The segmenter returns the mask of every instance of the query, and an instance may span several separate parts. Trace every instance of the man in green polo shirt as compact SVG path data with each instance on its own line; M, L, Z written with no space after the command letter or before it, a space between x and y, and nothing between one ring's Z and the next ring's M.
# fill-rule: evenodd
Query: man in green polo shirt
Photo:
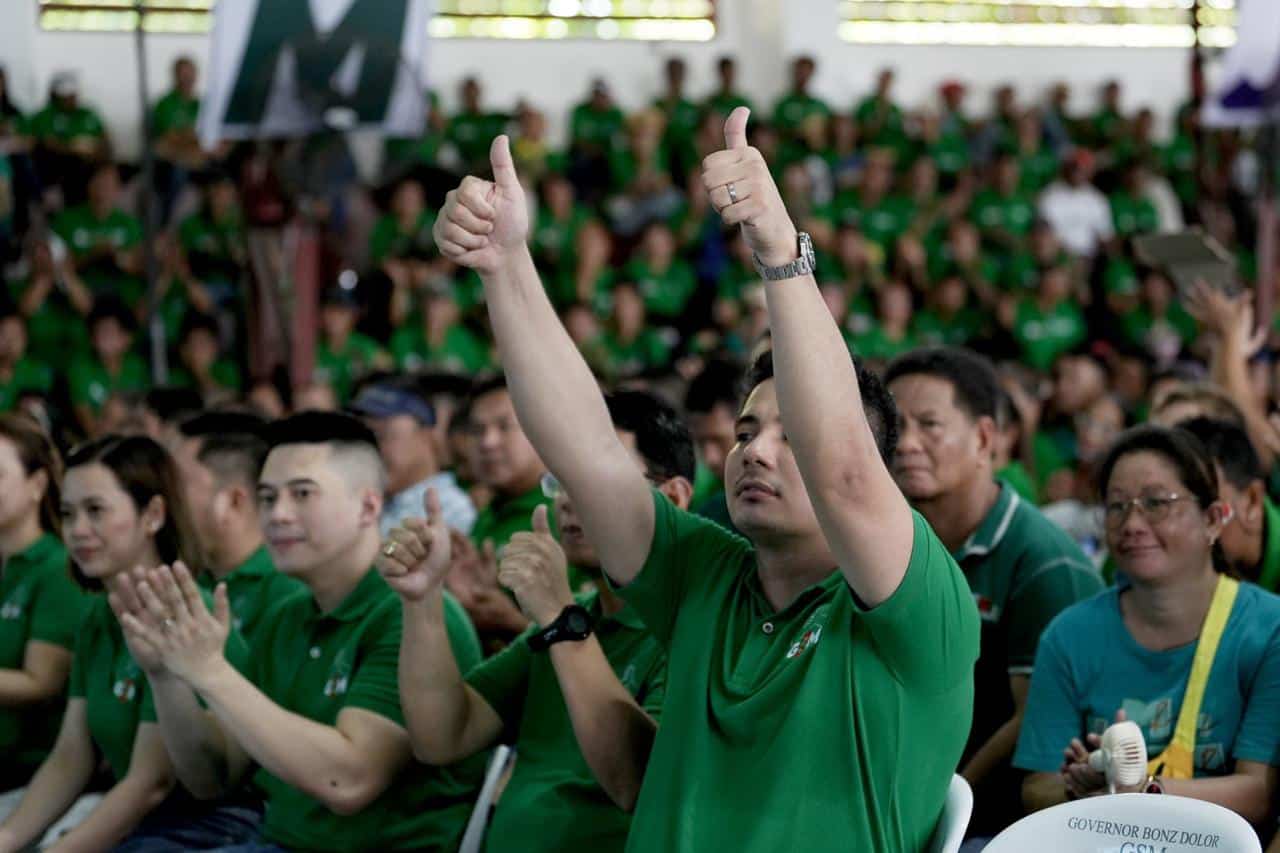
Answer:
M465 169L470 170L485 162L488 142L493 136L501 132L510 119L507 115L485 111L482 106L482 92L479 80L475 77L466 77L460 85L460 111L448 120L445 132L445 139L454 145Z
M167 223L177 198L186 185L189 172L206 166L208 159L197 138L196 127L200 104L196 89L198 73L194 59L182 55L174 61L172 68L173 88L152 107L150 131L156 156L156 185L161 201L161 221Z
M131 306L136 305L143 295L144 289L139 277L141 256L139 250L143 237L141 221L120 207L121 189L119 174L114 164L99 165L88 183L88 202L81 206L69 208L53 221L53 230L67 246L75 272L95 294L113 293Z
M72 359L68 380L71 400L78 420L87 435L95 435L103 407L112 395L121 392L145 391L150 385L150 375L146 362L132 349L137 320L134 314L116 298L105 296L96 301L86 321L93 353Z
M914 507L922 514L965 572L982 622L982 643L976 671L973 725L960 769L975 790L975 813L969 828L970 837L992 837L1021 816L1020 776L1010 765L1026 701L1037 644L1045 627L1061 610L1102 590L1101 578L1075 542L995 476L999 382L993 367L984 357L963 348L931 348L904 355L890 365L884 378L900 409L902 429L894 465L896 480Z
M97 113L80 102L80 83L74 72L57 72L51 81L48 105L30 118L26 125L26 134L34 139L33 157L38 176L47 187L61 186L64 205L78 205L84 198L86 184L95 164L109 158L111 148L104 122Z
M1220 496L1230 507L1230 517L1223 529L1219 542L1227 563L1238 576L1255 583L1272 593L1280 591L1280 512L1267 494L1267 483L1257 452L1246 431L1239 425L1227 420L1198 417L1177 425L1198 437L1214 459L1217 471Z
M221 748L175 733L203 731L202 711L194 705L166 706L166 696L156 691L157 708L180 780L191 790L213 794L237 786L251 763L260 768L255 781L267 800L261 843L236 848L237 852L295 849L314 851L456 849L484 766L475 762L451 768L430 768L414 762L397 691L397 664L402 622L396 596L372 566L380 548L378 525L385 475L374 437L358 419L335 413L308 412L274 423L265 434L270 448L257 487L259 515L273 563L307 587L273 605L257 629L248 678L233 670L219 650L232 620L225 583L219 585L213 613L199 601L196 585L182 571L157 573L172 578L163 619L153 621L153 635L161 637L165 669L195 689L212 714ZM460 608L446 599L443 630L465 667L480 660L476 637Z
M422 674L420 678L401 679L402 698L418 752L432 762L450 762L499 742L511 743L519 757L488 829L486 853L558 853L571 850L622 851L665 692L666 655L634 611L604 583L598 556L585 535L569 497L557 489L555 506L562 550L546 529L546 508L535 511L545 529L516 537L501 561L502 575L535 625L510 647L463 676L448 650L439 622L441 581L448 568L448 536L438 520L431 526L418 519L392 532L379 567L402 596L406 628L402 648L402 672ZM645 477L677 506L688 507L695 457L690 435L671 408L645 392L622 392L607 400L615 429ZM588 612L595 635L534 650L544 631L574 604ZM596 591L573 598L568 581L567 560L588 577ZM444 550L436 550L436 530Z
M798 135L801 127L810 117L817 116L828 118L832 113L830 107L822 100L810 94L809 87L816 70L816 62L811 56L800 56L792 61L792 85L790 91L776 103L773 115L773 124L786 140Z
M305 588L297 579L276 571L266 548L257 515L256 480L269 449L264 436L266 422L252 413L210 411L191 415L178 423L177 438L171 450L184 487L193 529L205 571L197 578L200 585L211 594L218 583L225 583L234 627L253 645L261 626L263 615L276 603Z
M979 621L962 574L922 518L911 510L886 467L897 419L891 399L872 373L856 368L812 274L810 260L760 152L747 144L747 110L738 108L725 123L726 149L704 160L702 181L725 224L741 224L749 246L764 266L773 352L762 357L737 422L737 441L725 464L730 513L749 541L675 507L646 481L615 432L597 384L547 298L526 245L528 207L504 136L490 149L495 182L468 177L447 202L436 226L437 243L448 258L479 272L519 420L569 496L609 578L679 665L669 670L663 715L635 811L627 848L631 853L704 851L919 851L932 837L969 729Z
M494 491L491 503L481 511L472 529L471 537L478 546L489 540L500 550L515 533L529 530L533 510L539 505L550 503L541 488L541 480L546 468L518 421L505 376L499 375L479 381L471 393L469 430L475 446L476 466L475 475L478 481Z

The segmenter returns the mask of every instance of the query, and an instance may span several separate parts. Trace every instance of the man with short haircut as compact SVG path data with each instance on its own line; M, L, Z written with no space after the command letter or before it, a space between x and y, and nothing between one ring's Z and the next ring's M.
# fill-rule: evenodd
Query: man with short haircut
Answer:
M179 779L197 797L212 798L237 787L252 764L260 768L255 781L267 800L261 842L233 848L237 853L277 853L282 848L315 851L457 849L483 767L473 763L443 770L414 763L397 689L397 664L402 622L397 597L373 567L380 545L378 526L386 477L373 434L357 418L311 411L275 423L265 432L269 450L257 486L258 512L273 563L307 587L277 604L261 619L247 678L234 670L219 651L231 623L226 585L219 584L211 614L184 568L152 570L148 580L159 589L146 613L126 621L131 641L152 644L174 682L192 686L211 713L188 701L180 704L160 676L150 674L162 727ZM445 598L442 617L453 651L467 668L480 660L476 635L457 604Z
M383 538L406 519L420 517L427 490L434 489L441 504L443 519L450 528L469 535L476 520L476 510L469 496L459 486L453 472L442 471L438 460L437 415L434 405L407 383L386 381L364 387L349 408L363 418L377 438L379 450L388 474L388 490L379 525Z
M1102 590L1103 584L1093 565L1075 542L994 474L999 381L989 361L972 351L954 348L928 348L901 356L886 371L885 380L900 409L902 430L893 467L897 483L917 511L921 513L966 574L982 623L981 653L976 667L974 721L959 769L975 789L975 811L968 833L976 838L993 836L1020 817L1020 775L1010 764L1022 719L1040 633L1061 610Z
M468 421L472 440L475 444L476 471L472 472L478 481L493 490L493 499L477 518L470 533L478 547L491 540L496 549L501 549L515 533L529 530L533 509L548 502L540 487L541 479L546 469L517 419L505 376L498 375L477 383L472 390Z
M258 517L256 492L258 475L269 449L265 439L266 421L249 413L211 411L190 416L180 422L171 449L186 493L194 535L202 561L197 583L211 594L218 583L225 583L234 627L252 646L262 625L262 616L275 604L305 588L298 580L276 571L266 547Z
M622 851L665 694L666 656L657 640L643 627L639 615L605 584L598 555L586 537L570 498L550 479L561 546L544 530L515 536L503 557L500 574L535 625L503 651L467 674L460 671L447 649L438 616L441 582L448 565L448 535L441 535L438 548L430 527L417 520L393 532L378 566L402 596L406 628L401 653L401 694L417 754L434 764L453 761L509 737L519 758L498 805L488 832L487 853L557 853L571 850ZM616 433L648 481L680 508L688 507L695 457L689 433L671 408L646 392L628 391L611 395L607 401ZM574 599L567 578L567 562L586 574L595 590ZM585 617L586 633L548 635L574 615ZM545 523L545 509L537 509L535 517Z
M1280 512L1267 494L1267 485L1258 455L1244 428L1229 421L1199 417L1179 423L1179 427L1195 435L1205 446L1214 460L1218 478L1220 496L1230 507L1231 513L1219 540L1223 555L1230 569L1240 577L1252 582L1273 593L1280 587Z
M741 369L726 361L713 360L708 362L690 383L685 395L684 408L699 457L711 475L709 492L698 501L693 511L733 530L729 516L724 483L725 460L735 443L735 421L737 412Z
M527 204L504 136L490 149L495 181L468 178L448 198L435 227L437 242L448 259L478 271L520 422L570 498L609 578L668 652L671 661L662 715L627 841L630 853L706 851L919 851L933 835L969 728L979 621L961 572L922 518L908 506L886 466L897 424L892 401L872 374L856 367L815 282L811 240L796 231L761 153L747 144L747 109L737 108L725 124L726 149L704 160L702 181L725 225L741 225L765 282L774 353L762 359L737 420L736 443L725 462L730 514L749 541L679 509L648 484L616 432L592 373L555 313L529 254ZM614 676L602 670L580 673L598 683Z

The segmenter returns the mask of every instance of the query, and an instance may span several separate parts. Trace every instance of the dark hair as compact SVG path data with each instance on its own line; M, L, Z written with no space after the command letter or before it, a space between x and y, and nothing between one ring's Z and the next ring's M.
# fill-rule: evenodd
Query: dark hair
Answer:
M973 351L957 347L930 347L913 350L899 357L889 364L883 380L887 386L900 378L915 375L924 375L943 380L952 386L956 405L973 418L989 417L998 421L1001 388L995 370L989 359Z
M895 402L880 378L866 367L860 357L853 355L853 362L864 412L882 458L887 465L892 463L899 435L899 416ZM751 392L762 383L774 378L773 352L767 349L758 356L744 378L742 386L742 398L744 402Z
M735 364L725 360L710 360L689 384L685 395L684 406L686 414L705 414L710 412L718 405L724 405L731 411L736 410L739 404L739 386L743 371Z
M647 477L662 482L678 477L683 477L692 483L696 476L696 459L692 437L687 426L680 418L674 408L652 393L638 390L622 390L607 395L605 401L615 428L634 434L637 450L645 464Z
M110 470L123 490L128 494L138 512L142 512L150 501L158 496L165 502L165 522L154 537L157 554L162 563L169 564L181 559L195 571L198 565L191 552L194 542L189 515L173 461L163 447L151 438L139 435L122 436L108 435L81 445L72 450L66 461L66 471L98 463ZM101 581L87 577L71 559L70 568L72 576L82 588L93 591L102 589Z
M1187 430L1151 425L1142 425L1126 431L1119 436L1108 452L1098 472L1098 492L1104 499L1114 468L1122 458L1140 452L1154 453L1166 459L1176 470L1180 481L1185 485L1202 509L1206 509L1219 498L1216 474L1211 456L1200 439Z
M91 335L99 323L107 319L115 320L125 331L132 333L136 331L137 325L136 316L120 298L112 294L108 294L97 297L86 319L85 324Z
M235 480L252 488L256 483L269 449L264 434L266 427L265 419L247 412L212 411L192 415L179 423L179 430L183 437L200 441L197 460L224 480Z
M46 472L48 482L39 508L42 530L61 537L61 484L64 470L61 456L52 440L34 419L22 414L6 413L0 415L0 437L9 440L14 446L25 474L29 477L40 471Z
M269 424L262 433L269 450L288 445L304 444L363 445L377 451L377 438L368 426L358 418L341 412L305 411L282 419Z
M183 318L178 337L179 341L185 341L194 331L206 331L217 340L221 332L217 319L205 313L196 311L188 311Z
M1265 480L1263 468L1257 453L1247 433L1241 426L1226 420L1197 417L1178 423L1178 428L1187 431L1200 441L1221 470L1226 480L1239 489L1247 488L1251 483Z
M498 372L490 375L478 377L472 385L468 397L469 407L474 405L477 400L486 395L498 391L506 391L508 387L507 379L504 373Z
M472 403L471 398L464 398L459 403L449 421L447 435L451 438L460 434L469 434Z
M203 398L197 390L188 388L161 387L148 390L142 398L142 404L162 421L169 424L203 408Z

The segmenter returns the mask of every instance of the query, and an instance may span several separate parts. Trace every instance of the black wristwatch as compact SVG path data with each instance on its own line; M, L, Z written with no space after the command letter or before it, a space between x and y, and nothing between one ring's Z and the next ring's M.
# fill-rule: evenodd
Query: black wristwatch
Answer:
M594 627L594 621L589 611L581 606L575 604L566 607L554 621L540 632L530 635L527 640L530 650L536 652L544 651L552 645L564 641L581 641L590 636Z

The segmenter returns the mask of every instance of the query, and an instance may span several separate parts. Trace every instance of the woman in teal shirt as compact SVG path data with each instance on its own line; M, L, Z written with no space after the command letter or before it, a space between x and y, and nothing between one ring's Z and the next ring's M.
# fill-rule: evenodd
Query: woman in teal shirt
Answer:
M75 642L87 601L67 572L67 555L59 537L61 460L54 445L32 420L19 415L0 415L0 567L0 756L0 792L23 788L54 745ZM7 810L0 804L0 817Z
M1121 585L1064 610L1047 628L1039 644L1014 765L1031 773L1023 787L1023 801L1032 810L1107 792L1104 777L1088 768L1088 749L1097 749L1097 737L1115 718L1127 718L1143 728L1154 776L1135 790L1153 790L1218 803L1261 827L1272 811L1280 762L1280 598L1251 584L1240 584L1216 571L1217 538L1230 517L1219 498L1214 464L1197 438L1182 430L1148 426L1128 431L1116 441L1099 471L1107 545L1125 579ZM1191 743L1173 741L1180 727L1193 663L1201 643L1213 643L1211 611L1224 619L1200 702L1187 719Z
M251 837L261 813L225 803L200 804L176 786L175 775L156 720L150 685L126 644L104 591L113 591L120 576L136 567L170 564L188 555L190 525L173 462L161 446L145 436L107 436L77 448L68 458L61 498L61 530L71 558L70 572L83 589L94 593L76 640L71 667L69 699L54 748L32 779L19 806L0 827L0 851L21 850L38 840L88 786L103 757L114 782L96 808L59 843L71 849L110 850L141 829L150 850L212 849ZM243 641L235 634L228 641L228 654L244 655Z

